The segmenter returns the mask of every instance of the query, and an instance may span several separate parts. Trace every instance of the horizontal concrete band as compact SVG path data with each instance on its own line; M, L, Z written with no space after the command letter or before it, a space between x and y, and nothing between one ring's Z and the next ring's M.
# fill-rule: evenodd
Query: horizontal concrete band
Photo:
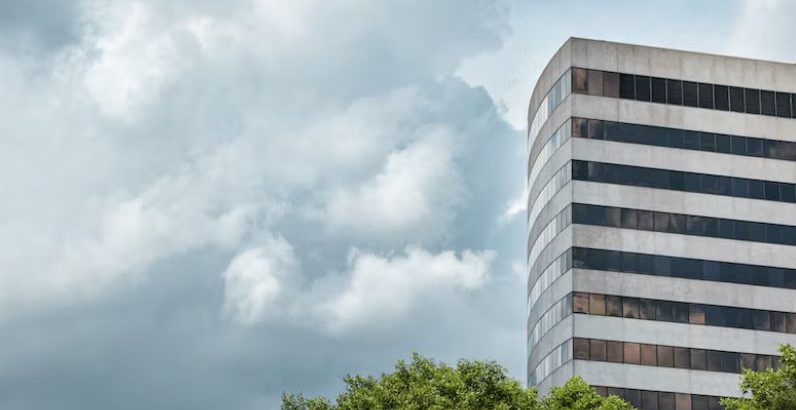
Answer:
M712 110L690 107L661 104L590 95L572 94L570 98L570 110L572 116L577 117L642 124L709 132L790 141L796 141L796 119L783 118Z
M751 179L796 183L796 162L765 158L752 157L637 144L582 138L573 138L572 155L573 159L656 168Z
M623 341L639 343L656 344L745 353L751 353L771 355L778 355L778 346L782 343L796 344L796 335L792 334L723 327L626 318L579 314L573 314L574 337Z
M692 303L697 303L786 312L796 312L796 290L720 282L655 276L629 273L574 269L574 290L581 292L599 293L611 295L636 297Z
M791 246L725 239L665 233L582 225L574 225L570 227L573 231L573 246L653 254L757 265L791 268L796 268L796 249Z
M574 372L592 385L629 388L643 390L674 392L726 397L735 397L742 396L739 387L740 375L736 374L695 370L646 366L640 365L574 360Z

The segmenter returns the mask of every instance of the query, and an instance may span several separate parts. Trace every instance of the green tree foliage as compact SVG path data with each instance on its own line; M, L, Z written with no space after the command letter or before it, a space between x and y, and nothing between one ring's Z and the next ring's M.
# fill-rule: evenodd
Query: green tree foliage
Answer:
M771 409L784 410L796 410L796 349L788 345L781 345L779 350L781 355L781 366L775 370L771 369L757 372L745 369L742 376L740 384L741 390L751 397L745 398L724 398L721 402L726 410L767 410Z
M573 378L563 386L553 389L547 397L539 398L535 390L525 388L517 381L508 377L505 369L494 362L484 362L461 360L454 368L415 354L410 363L399 361L393 373L383 374L380 378L356 376L345 376L346 389L333 403L323 397L307 399L301 395L283 395L281 410L346 410L379 409L445 409L478 410L487 409L510 410L561 410L565 409L588 410L631 410L631 406L616 396L602 397L580 378Z

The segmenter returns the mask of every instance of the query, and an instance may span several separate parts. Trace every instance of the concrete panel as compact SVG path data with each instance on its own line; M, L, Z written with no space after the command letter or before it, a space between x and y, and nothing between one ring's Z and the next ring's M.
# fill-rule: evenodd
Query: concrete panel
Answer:
M575 269L574 291L578 291L676 301L681 302L700 303L787 312L796 312L796 299L793 290L787 289L698 280L615 272Z
M669 212L759 222L792 225L796 224L796 204L707 194L691 193L668 190L627 186L581 181L572 181L573 202Z
M575 314L573 322L575 337L615 340L630 342L677 346L735 352L778 355L777 346L782 343L796 344L796 335L792 334L713 326L700 325L593 315Z
M589 384L602 386L630 388L634 389L686 393L727 397L740 397L741 393L738 386L740 375L735 374L636 365L574 360L574 373L584 378Z
M633 230L580 225L574 225L570 227L573 231L574 246L583 247L591 247L603 249L623 250L633 252L646 253L738 263L789 268L796 268L796 253L792 246L779 245L742 241Z

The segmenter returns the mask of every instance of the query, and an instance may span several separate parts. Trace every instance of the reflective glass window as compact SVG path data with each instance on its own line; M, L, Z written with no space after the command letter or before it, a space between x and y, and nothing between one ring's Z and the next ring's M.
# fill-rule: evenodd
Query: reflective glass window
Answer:
M791 118L791 107L790 94L788 93L777 92L775 96L776 110L777 116L782 117Z
M708 396L698 395L692 395L692 410L711 410L709 407L709 403Z
M658 392L652 391L642 391L642 403L641 410L659 410L658 403Z
M630 318L640 318L639 309L639 299L635 298L631 298L625 297L627 298L623 298L623 317Z
M659 392L659 410L675 410L675 394L670 392Z
M714 107L713 84L698 83L698 91L699 107L702 108L713 109Z
M621 317L623 313L622 310L622 298L618 296L606 296L606 315L611 316Z
M692 410L691 395L687 393L675 393L676 410Z
M682 81L678 80L668 79L666 80L667 94L667 103L675 105L682 105Z
M629 74L620 74L619 82L620 90L620 98L627 99L635 99L635 83L634 76Z
M730 87L729 91L730 99L730 107L731 111L745 113L744 96L744 89L739 87Z
M760 114L760 90L746 88L745 90L745 96L746 110L745 112L753 114Z
M591 360L600 361L605 361L607 356L606 355L606 342L601 340L597 340L591 339L589 348L590 350L590 356Z
M683 105L693 107L698 107L698 90L697 83L688 81L683 81Z
M722 371L722 353L715 351L707 351L707 370L712 371Z
M666 103L666 80L661 78L657 78L653 77L651 80L652 102L661 103Z
M606 341L606 357L607 361L620 363L623 362L623 343L618 341Z
M575 292L573 295L573 311L576 313L589 313L589 295L585 293Z
M650 78L651 77L645 76L635 75L635 99L641 101L651 101Z
M637 343L624 343L623 349L624 363L639 364L641 363L640 349L640 345Z
M697 370L707 370L707 351L702 349L696 349L692 348L690 351L691 355L690 360L691 364L691 368Z
M760 95L761 93L761 114L766 115L772 116L776 115L775 104L775 99L774 92L771 91L761 90Z
M729 87L720 85L714 85L715 103L715 109L721 110L728 111L730 106L729 101Z
M590 95L594 95L599 96L603 95L603 71L589 70L587 72L588 81L587 79L587 93Z
M603 72L603 95L607 97L618 98L620 92L619 77L619 73L609 72Z
M595 315L606 315L605 297L604 295L596 294L589 294L589 313Z
M571 72L572 74L572 88L573 92L580 93L588 93L588 79L587 70L579 68L573 68Z
M673 347L669 346L657 346L657 360L658 366L667 367L674 367L674 356Z
M641 365L657 366L657 356L656 345L642 344L640 345L641 359Z
M674 367L687 369L690 368L690 349L681 347L674 347Z
M575 338L573 341L573 353L575 359L580 359L587 360L590 358L589 349L589 339Z

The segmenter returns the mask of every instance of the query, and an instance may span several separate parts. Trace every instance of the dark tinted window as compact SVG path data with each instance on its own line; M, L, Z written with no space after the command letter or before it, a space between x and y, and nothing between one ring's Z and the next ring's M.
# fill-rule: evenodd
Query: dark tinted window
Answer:
M720 85L714 85L715 104L715 108L719 110L725 110L725 111L729 110L729 87Z
M621 317L623 313L622 310L622 298L618 296L606 296L606 314L609 316L614 316Z
M675 410L675 397L674 393L666 392L659 392L659 410Z
M606 341L606 357L607 361L612 362L619 362L619 363L623 362L623 343L618 341Z
M603 72L594 70L588 70L587 74L588 78L587 83L587 93L590 95L595 95L599 96L603 95Z
M659 410L658 403L658 393L653 391L642 391L642 403L641 410Z
M776 110L777 116L782 117L791 117L791 107L790 94L786 93L777 92L775 98L776 106Z
M652 101L658 103L666 103L666 80L661 78L655 78L654 76L651 80Z
M657 366L657 353L655 345L642 344L640 345L641 357L641 365Z
M730 110L737 112L745 112L744 99L744 89L739 87L730 87L729 93L730 95Z
M668 104L682 105L682 81L676 80L666 79L667 93L667 100Z
M774 92L770 91L761 90L761 113L764 115L768 115L772 116L776 114L775 109L775 101Z
M701 370L707 370L707 352L702 349L695 349L691 348L690 351L691 355L690 360L692 369Z
M619 77L619 73L607 72L603 72L603 95L607 97L618 98L620 92Z
M635 298L624 298L623 303L623 316L627 318L639 318L639 300ZM784 322L784 316L783 318L783 324Z
M589 340L585 339L575 338L573 341L573 354L575 359L581 359L588 360L590 356L589 353Z
M641 364L640 351L640 345L637 343L624 343L623 349L624 363Z
M657 356L658 366L667 367L674 367L674 356L673 347L669 346L657 346Z
M588 81L587 70L579 68L573 68L571 72L572 78L572 88L573 92L580 93L586 93L588 88L587 79Z
M683 81L683 105L687 106L696 107L698 106L698 92L697 83L687 81Z
M760 114L760 91L755 89L745 89L746 112L749 113L756 114Z
M699 83L698 87L699 105L702 108L713 109L714 107L713 85L709 84Z
M643 101L651 101L650 82L650 77L637 75L635 78L635 96L636 100Z
M620 88L620 98L627 99L635 99L635 83L633 75L625 74L620 74L620 80L619 84Z
M591 339L590 342L590 356L591 360L601 361L605 361L607 356L606 355L606 342L601 340L595 340Z
M686 348L678 347L674 347L674 367L687 369L690 368L690 349Z
M605 300L605 296L598 294L589 294L589 313L595 315L605 315L606 311Z

